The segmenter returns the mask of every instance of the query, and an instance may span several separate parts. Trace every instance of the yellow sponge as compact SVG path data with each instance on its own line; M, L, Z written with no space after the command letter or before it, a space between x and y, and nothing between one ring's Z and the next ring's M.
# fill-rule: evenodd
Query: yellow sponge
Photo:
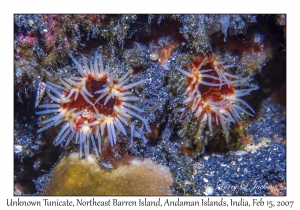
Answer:
M128 163L118 164L118 167L113 169L106 169L100 166L99 163L94 155L89 155L88 158L80 159L79 154L77 153L73 153L68 156L63 158L55 168L52 176L45 188L43 194L46 195L146 195L172 195L170 188L172 181L172 175L170 172L168 167L159 165L147 158L146 159L134 158Z

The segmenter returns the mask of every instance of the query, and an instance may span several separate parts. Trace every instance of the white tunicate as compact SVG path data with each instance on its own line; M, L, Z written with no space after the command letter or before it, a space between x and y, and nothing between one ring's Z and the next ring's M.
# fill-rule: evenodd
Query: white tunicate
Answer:
M207 186L205 189L205 194L211 196L209 195L213 195L214 191L214 188L211 186Z
M150 53L150 58L149 56L150 60L155 61L157 61L159 57L158 53Z

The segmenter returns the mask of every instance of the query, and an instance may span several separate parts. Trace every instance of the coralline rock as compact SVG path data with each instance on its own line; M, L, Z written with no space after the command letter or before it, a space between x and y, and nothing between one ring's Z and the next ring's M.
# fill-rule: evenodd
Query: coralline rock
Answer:
M246 130L249 136L253 137L252 138L255 142L259 142L263 140L269 139L273 141L286 139L286 110L284 106L279 105L275 105L271 103L271 98L267 98L261 105L261 106L260 110L258 110L260 114L258 119L256 121L252 122L248 125Z
M100 167L95 155L91 155L87 158L81 160L78 153L73 153L62 159L55 168L52 176L49 182L44 189L43 195L171 195L170 185L172 184L172 175L170 172L168 167L156 164L152 160L147 158L143 160L139 158L134 158L127 164L117 164L117 167L113 169L107 169Z

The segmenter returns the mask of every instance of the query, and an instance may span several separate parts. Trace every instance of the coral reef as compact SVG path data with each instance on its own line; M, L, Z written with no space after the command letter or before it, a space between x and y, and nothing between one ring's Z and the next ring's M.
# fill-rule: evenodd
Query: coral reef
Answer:
M147 161L151 160L170 169L172 178L163 194L182 195L284 195L286 183L285 159L286 129L286 18L285 14L262 15L216 14L160 15L96 14L88 15L48 14L42 15L14 14L14 58L15 130L14 134L15 194L21 195L54 194L59 191L58 187L50 192L50 183L58 183L55 164L65 162L67 171L73 169L80 173L80 169L74 169L66 159L69 154L76 153L76 163L84 165L91 158L93 166L102 173L128 171L134 165L130 159L143 158ZM222 180L232 186L247 182L267 183L270 187L255 191L241 189L231 192L213 180ZM66 193L74 194L71 188L64 187ZM79 176L70 178L75 182L81 180ZM122 175L117 175L115 180L122 180ZM153 173L146 170L145 177ZM154 193L139 191L144 195ZM116 194L107 190L105 194ZM133 190L129 194L139 193ZM59 178L64 183L69 181Z
M134 158L126 163L117 163L113 169L106 169L100 166L95 156L91 155L87 158L81 159L78 153L73 153L62 159L54 169L52 177L44 189L43 195L171 195L170 185L172 184L172 175L169 171L168 167L156 164L148 158L142 159L138 158Z

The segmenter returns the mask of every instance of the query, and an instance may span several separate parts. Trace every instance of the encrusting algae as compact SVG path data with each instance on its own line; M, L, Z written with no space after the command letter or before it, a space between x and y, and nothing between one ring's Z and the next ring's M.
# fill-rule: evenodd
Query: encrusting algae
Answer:
M170 187L172 183L172 175L170 172L168 167L157 164L150 159L146 158L144 159L134 158L128 163L118 165L117 168L111 169L106 169L100 166L95 155L89 155L88 158L81 159L78 153L73 153L62 159L54 169L52 177L44 189L43 195L149 195L172 195Z

